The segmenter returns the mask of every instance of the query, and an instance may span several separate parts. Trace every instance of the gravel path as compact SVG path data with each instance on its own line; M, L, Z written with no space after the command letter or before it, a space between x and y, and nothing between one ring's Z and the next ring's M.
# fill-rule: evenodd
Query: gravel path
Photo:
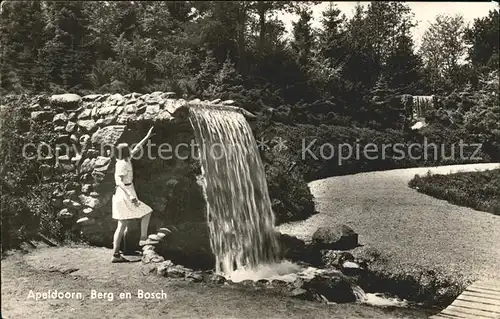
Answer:
M360 244L369 244L390 256L388 267L394 266L399 268L410 269L415 266L420 266L426 269L443 270L450 275L455 274L467 280L474 280L495 277L500 277L500 216L454 205L420 193L408 187L408 183L416 174L425 175L429 170L433 173L445 174L454 172L493 169L500 165L500 164L478 164L405 169L365 173L329 178L312 182L309 185L314 196L319 213L304 221L285 224L278 227L281 232L296 236L307 241L319 226L338 224L345 224L353 228L359 235Z

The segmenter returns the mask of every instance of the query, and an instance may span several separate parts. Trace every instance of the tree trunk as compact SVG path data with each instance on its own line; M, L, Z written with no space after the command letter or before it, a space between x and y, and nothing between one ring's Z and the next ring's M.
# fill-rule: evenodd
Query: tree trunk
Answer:
M265 5L266 5L264 1L259 1L258 4L259 25L260 28L259 33L259 41L258 48L260 53L263 53L265 41L265 35L266 29L265 31L266 23L265 18L266 10Z
M237 39L238 59L238 63L237 63L240 74L247 74L248 68L248 64L246 60L245 36L246 26L246 16L247 14L245 5L244 3L238 6L237 34Z

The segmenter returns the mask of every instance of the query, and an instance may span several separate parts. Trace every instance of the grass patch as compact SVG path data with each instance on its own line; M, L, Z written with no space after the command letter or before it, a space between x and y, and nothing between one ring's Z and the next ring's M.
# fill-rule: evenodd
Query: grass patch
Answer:
M437 175L428 174L424 176L417 175L409 182L409 186L416 189L420 192L434 197L440 199L446 200L453 204L469 207L474 209L491 213L495 215L500 215L500 168L481 172L463 172L445 175L435 174Z

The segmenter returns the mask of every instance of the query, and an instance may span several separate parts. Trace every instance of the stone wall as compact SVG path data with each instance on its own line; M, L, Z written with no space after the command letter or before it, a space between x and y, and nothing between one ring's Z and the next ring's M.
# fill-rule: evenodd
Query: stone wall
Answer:
M189 144L194 138L189 122L186 118L188 108L193 106L218 107L229 108L242 113L247 117L254 117L244 110L231 105L233 101L208 101L176 99L173 92L154 92L150 94L131 93L126 95L114 94L94 94L81 97L75 94L33 97L30 108L32 121L52 122L53 131L59 134L53 155L44 160L43 168L47 175L63 172L71 176L60 188L54 190L52 203L59 211L59 218L75 222L83 237L92 244L110 246L116 223L111 217L111 200L115 187L113 175L115 158L113 147L122 141L132 145L142 139L153 124L156 134L150 139L153 157L145 156L134 160L134 181L139 198L154 209L150 229L151 233L160 227L169 227L173 232L159 250L165 253L176 251L183 254L189 251L211 254L205 218L204 200L199 182L200 172L199 163L191 157L191 150L186 148L186 159L173 158L166 160L158 157L158 144L167 143L174 146L181 142ZM129 230L128 243L134 248L138 240L138 222Z

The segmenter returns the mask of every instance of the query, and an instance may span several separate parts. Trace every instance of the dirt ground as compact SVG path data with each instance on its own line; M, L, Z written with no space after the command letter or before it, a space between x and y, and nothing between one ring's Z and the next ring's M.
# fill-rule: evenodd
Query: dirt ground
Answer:
M429 314L421 311L406 309L381 309L358 304L329 305L283 297L267 291L260 291L249 288L235 288L228 286L215 286L147 275L142 263L113 264L109 263L111 250L103 248L76 246L67 247L37 248L28 253L14 252L2 259L1 263L2 295L2 318L14 319L23 318L174 318L426 318ZM44 292L50 289L65 292L81 292L85 299L51 300L35 300L29 297L30 289L34 292ZM165 292L168 298L158 300L137 298L138 289L148 292ZM102 299L91 299L91 289L100 292L114 293L114 300ZM119 293L131 292L132 299L119 299Z

